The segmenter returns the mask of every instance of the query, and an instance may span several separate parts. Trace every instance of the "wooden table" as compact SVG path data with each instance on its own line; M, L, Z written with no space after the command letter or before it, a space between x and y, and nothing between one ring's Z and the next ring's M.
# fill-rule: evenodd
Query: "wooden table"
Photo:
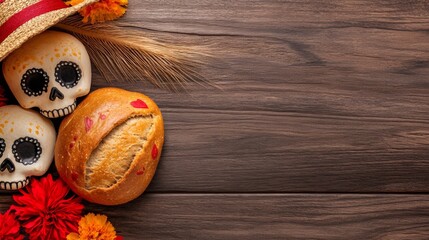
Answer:
M200 71L222 89L192 87L189 93L171 93L146 85L131 83L107 83L95 72L93 89L108 86L115 86L146 93L158 103L165 117L166 141L157 173L146 193L131 203L114 207L86 204L86 210L107 214L120 235L128 239L428 239L429 229L429 83L429 3L425 0L404 1L350 0L305 1L267 0L199 0L165 1L155 0L130 1L128 14L121 21L139 24L147 36L169 43L210 46L215 59ZM1 211L5 210L11 202L10 196L1 195Z

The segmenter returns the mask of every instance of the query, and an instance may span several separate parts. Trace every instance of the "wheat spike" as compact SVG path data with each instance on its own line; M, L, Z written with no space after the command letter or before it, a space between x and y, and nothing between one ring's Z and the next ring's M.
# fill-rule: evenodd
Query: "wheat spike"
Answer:
M101 24L85 24L81 22L81 17L71 16L55 26L56 27L73 35L83 42L86 47L92 62L108 82L113 81L137 81L146 80L157 87L174 91L184 90L187 83L210 84L207 80L196 71L204 62L202 59L209 55L204 54L202 48L194 47L183 47L164 44L143 36L141 31L122 26L117 25L112 22Z

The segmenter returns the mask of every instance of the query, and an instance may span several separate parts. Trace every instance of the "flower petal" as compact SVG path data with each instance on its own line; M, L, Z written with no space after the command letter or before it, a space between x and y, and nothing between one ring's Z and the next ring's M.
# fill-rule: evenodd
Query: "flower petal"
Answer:
M20 195L14 195L13 198L18 205L11 205L11 209L15 211L30 239L65 239L68 233L77 230L77 226L83 206L80 202L80 198L73 196L67 199L64 199L70 190L64 182L60 179L54 180L50 174L45 177L34 181L24 189L20 190Z

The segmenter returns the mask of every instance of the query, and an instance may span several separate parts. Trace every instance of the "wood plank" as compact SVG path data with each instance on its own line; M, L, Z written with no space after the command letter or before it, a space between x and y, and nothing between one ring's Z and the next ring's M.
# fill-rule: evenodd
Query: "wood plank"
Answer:
M429 123L427 119L429 110L429 84L428 80L429 38L427 31L429 18L424 10L429 8L426 1L303 1L256 1L240 0L231 2L198 0L177 2L163 1L142 1L132 2L124 22L139 25L147 35L167 42L189 45L210 45L215 60L201 70L223 90L194 88L187 94L172 94L145 86L128 83L113 83L113 85L144 92L156 100L164 113L166 125L166 143L158 174L149 190L157 192L427 192L429 184ZM96 74L94 88L107 85Z
M127 239L195 239L393 239L427 239L427 233L429 229L429 195L394 195L326 194L187 194L146 194L145 196L126 205L114 207L105 207L97 205L87 205L86 211L107 214L118 232ZM0 210L4 211L8 202L1 196Z
M425 144L414 144L403 138L413 138L418 142L428 142L427 138L418 135L418 131L422 131L429 126L424 124L367 119L352 119L308 118L300 116L289 116L283 113L266 115L256 112L245 112L214 113L210 111L192 111L192 119L181 111L167 109L166 118L166 144L157 174L151 186L151 191L166 192L319 192L327 191L334 192L414 192L426 191L429 174L428 150ZM395 143L390 145L381 139L385 136ZM406 137L406 131L411 131Z

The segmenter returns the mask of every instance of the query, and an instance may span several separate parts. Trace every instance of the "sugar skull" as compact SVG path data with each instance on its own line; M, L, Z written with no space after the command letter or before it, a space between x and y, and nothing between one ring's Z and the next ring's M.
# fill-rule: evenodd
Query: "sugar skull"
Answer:
M55 140L56 142L56 133L52 123L49 120L33 110L24 109L16 105L7 105L0 108L0 189L11 190L15 190L26 186L29 182L31 176L41 176L47 171L53 159Z
M32 38L8 56L3 64L3 73L7 83L20 105L24 108L29 108L38 107L42 115L51 118L55 118L67 115L75 109L76 105L76 98L83 96L89 93L91 84L91 65L88 53L82 43L72 35L61 32L51 31L45 31L45 32Z

